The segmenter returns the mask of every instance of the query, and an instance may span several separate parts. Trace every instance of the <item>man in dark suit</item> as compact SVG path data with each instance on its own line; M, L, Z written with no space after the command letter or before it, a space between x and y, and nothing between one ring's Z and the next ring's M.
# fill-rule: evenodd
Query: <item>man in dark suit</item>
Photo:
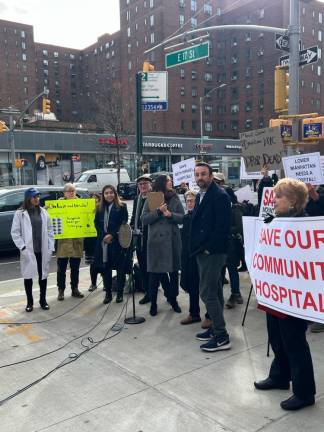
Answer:
M147 270L147 242L148 226L142 226L141 217L146 199L148 194L151 190L151 185L152 181L149 175L145 174L136 179L139 192L138 196L135 199L133 205L133 210L130 224L136 236L135 239L136 243L135 244L137 258L140 271L143 289L145 293L143 298L138 302L141 304L145 304L150 302L148 294L148 280L149 276Z
M205 342L200 348L205 351L211 352L229 349L231 346L229 336L227 332L223 313L224 305L222 277L222 270L226 261L226 255L230 233L231 215L231 206L229 197L226 192L215 183L213 177L212 169L208 164L201 162L196 165L195 170L195 176L196 182L200 189L197 195L195 207L192 218L190 237L190 250L192 255L196 258L199 274L199 286L200 296L206 307L212 323L212 327L206 331L196 335L196 338Z

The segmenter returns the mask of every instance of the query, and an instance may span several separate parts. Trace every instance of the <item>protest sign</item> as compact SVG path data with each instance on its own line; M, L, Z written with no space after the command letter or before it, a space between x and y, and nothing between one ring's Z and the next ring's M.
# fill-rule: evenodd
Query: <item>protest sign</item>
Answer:
M276 218L269 224L264 224L261 219L247 218L243 222L247 264L258 303L282 313L308 320L324 323L324 217L306 218Z
M190 185L195 182L194 174L195 164L195 158L189 158L191 159L184 160L180 162L173 164L172 163L173 181L174 186L178 186L182 183L189 183Z
M252 202L254 198L254 196L250 186L248 185L247 185L243 187L234 192L238 200L238 202L242 203L243 201Z
M321 163L320 154L318 151L313 153L303 154L299 155L284 157L283 162L285 174L286 177L294 178L313 185L318 185L323 183L324 181Z
M49 214L53 226L54 236L55 239L73 238L94 237L98 236L94 225L95 211L95 199L75 199L67 200L63 199L61 200L54 200L46 201L45 205Z
M244 160L241 156L240 174L240 179L243 180L249 180L260 179L263 177L260 171L252 172L247 172L245 166Z
M269 216L273 216L275 215L274 204L273 197L274 199L273 187L264 187L262 197L259 214L259 217L263 218L263 219Z
M282 157L285 153L279 127L274 127L272 128L268 128L258 129L253 131L240 133L240 143L242 147L242 153L245 163L246 172L253 172L260 171L266 165L269 170L274 169L281 169Z
M321 166L323 175L324 177L324 156L322 156L320 157L321 161Z

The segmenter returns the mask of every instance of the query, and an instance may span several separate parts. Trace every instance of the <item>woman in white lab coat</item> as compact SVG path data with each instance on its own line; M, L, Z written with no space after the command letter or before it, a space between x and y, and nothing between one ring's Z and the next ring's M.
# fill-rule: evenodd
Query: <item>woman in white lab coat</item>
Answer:
M54 243L53 232L50 218L46 210L40 207L39 202L40 192L34 188L30 188L25 191L25 198L21 208L16 211L13 220L11 231L12 238L16 246L20 251L20 259L21 273L24 280L24 284L27 297L27 301L26 312L31 312L33 309L33 297L32 292L33 278L38 278L40 289L40 305L42 309L48 310L49 306L46 301L47 278L48 274L50 261L54 247Z

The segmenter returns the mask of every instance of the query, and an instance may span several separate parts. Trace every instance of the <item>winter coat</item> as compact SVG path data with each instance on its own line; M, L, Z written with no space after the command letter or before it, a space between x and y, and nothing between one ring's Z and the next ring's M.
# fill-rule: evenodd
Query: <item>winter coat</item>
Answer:
M148 202L145 203L142 215L142 221L143 225L148 225L147 261L147 271L154 273L165 273L178 271L181 267L181 240L180 231L178 225L182 223L184 214L184 210L179 197L175 194L168 203L168 210L173 214L169 219L159 214L159 210L149 211Z
M37 260L34 253L33 244L32 227L30 218L27 210L20 209L15 212L12 225L11 232L12 239L16 246L20 251L20 263L22 278L27 279L38 278ZM50 218L46 210L42 208L40 208L42 223L42 279L46 279L49 271L49 265L54 247L54 239L52 226ZM27 248L22 251L25 246Z
M82 258L83 254L84 243L84 239L82 238L63 238L65 239L61 239L57 240L57 246L56 257L59 258ZM60 198L63 199L67 199L65 198Z
M183 225L181 231L182 248L181 255L181 270L180 285L182 289L189 293L195 289L197 284L199 287L199 278L197 265L196 258L190 255L190 229L192 216L192 212L188 212L188 213L184 215L183 221Z
M244 257L243 234L243 213L241 204L233 204L231 210L231 222L229 246L227 254L227 263L233 265L237 267L239 265L240 261Z
M197 194L196 201L191 224L190 241L190 251L193 256L206 250L211 254L227 254L230 231L231 217L231 209L230 198L224 189L212 182L208 188L201 202L199 194Z
M94 257L94 263L97 268L100 269L104 268L102 243L105 236L111 234L113 238L112 243L108 245L108 258L107 265L114 269L120 268L122 266L123 252L118 240L118 233L120 226L128 221L128 213L126 204L119 208L113 204L110 213L109 217L108 230L106 231L104 227L104 210L97 210L95 217L95 225L97 232L97 239Z

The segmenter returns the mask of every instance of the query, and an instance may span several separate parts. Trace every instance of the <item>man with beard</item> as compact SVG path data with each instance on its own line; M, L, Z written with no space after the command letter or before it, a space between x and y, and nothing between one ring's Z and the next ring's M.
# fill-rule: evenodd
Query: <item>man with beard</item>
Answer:
M223 313L224 305L222 277L222 270L225 264L230 232L231 216L231 206L229 197L226 192L215 183L213 177L212 168L206 163L201 162L196 164L195 171L195 180L200 189L196 199L195 208L193 212L190 236L190 249L192 256L195 256L199 273L199 288L200 296L206 307L208 313L212 322L212 327L205 331L196 335L197 339L206 342L199 347L204 351L211 352L230 349L231 345L225 322Z
M142 286L145 293L143 298L138 302L141 304L145 304L150 302L148 294L148 280L149 276L147 270L147 242L148 226L142 226L141 218L145 202L148 194L151 190L151 185L152 181L148 174L144 174L136 179L139 192L139 195L135 199L133 205L133 210L130 224L136 235L135 245L137 258L141 276Z

